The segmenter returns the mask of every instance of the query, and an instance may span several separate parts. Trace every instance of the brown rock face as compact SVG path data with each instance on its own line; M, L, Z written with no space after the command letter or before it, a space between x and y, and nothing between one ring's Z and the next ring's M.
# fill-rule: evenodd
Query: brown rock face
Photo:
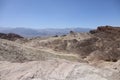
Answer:
M95 30L91 30L90 33L93 34L103 32L107 33L118 34L119 33L120 35L120 27L116 27L108 26L101 26L99 27Z
M99 50L101 53L101 54L97 54L97 57L99 55L99 57L103 56L101 57L105 59L102 59L108 61L113 61L114 62L120 59L120 27L105 26L101 26L99 27L95 30L91 30L90 33L93 35L95 35L93 36L99 39L95 42L94 43L97 49L95 50Z
M23 37L17 34L11 33L6 34L4 33L0 33L0 38L10 40L14 41L14 40L18 39L23 38Z

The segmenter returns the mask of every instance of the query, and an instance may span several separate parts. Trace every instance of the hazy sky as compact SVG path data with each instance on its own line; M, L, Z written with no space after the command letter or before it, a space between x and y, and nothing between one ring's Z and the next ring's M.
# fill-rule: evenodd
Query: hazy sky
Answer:
M3 27L21 27L40 28L60 28L75 27L94 28L101 25L107 25L120 26L120 0L0 0L0 26Z

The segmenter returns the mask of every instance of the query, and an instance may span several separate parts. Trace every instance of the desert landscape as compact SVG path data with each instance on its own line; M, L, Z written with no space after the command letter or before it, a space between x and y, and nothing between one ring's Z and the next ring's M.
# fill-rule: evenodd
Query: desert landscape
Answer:
M68 34L64 35L55 36L43 37L37 37L27 38L17 34L11 33L0 33L0 80L120 80L120 27L108 26L109 25L105 26L101 26L97 27L97 29L82 33L71 31Z

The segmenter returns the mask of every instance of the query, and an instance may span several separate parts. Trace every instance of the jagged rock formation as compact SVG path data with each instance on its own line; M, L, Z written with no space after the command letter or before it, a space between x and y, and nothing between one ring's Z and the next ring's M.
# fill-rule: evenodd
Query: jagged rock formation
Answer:
M11 33L6 34L4 33L0 33L0 38L9 40L13 41L17 39L23 38L23 37L17 34Z
M111 40L115 40L120 38L119 34L120 36L120 27L116 27L108 26L102 26L100 27L99 27L95 30L91 30L90 33L94 35L103 39Z
M102 26L98 27L96 30L92 30L89 32L93 34L102 32L109 33L113 33L111 34L116 33L116 34L120 33L120 27L116 27L108 26Z

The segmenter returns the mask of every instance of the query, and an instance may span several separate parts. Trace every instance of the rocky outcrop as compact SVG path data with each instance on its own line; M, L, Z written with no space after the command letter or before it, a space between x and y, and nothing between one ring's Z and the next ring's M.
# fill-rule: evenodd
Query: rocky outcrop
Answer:
M11 33L6 34L4 33L0 33L0 37L1 39L5 39L13 41L17 39L19 39L23 38L23 37L17 34Z
M109 40L114 40L120 38L119 34L120 36L120 27L116 27L108 26L102 26L98 27L96 30L92 30L89 32L97 37L99 37L103 39L103 38Z
M105 26L101 26L99 27L95 30L91 30L90 33L95 37L99 39L93 43L96 44L94 46L96 47L96 51L98 51L101 53L94 54L94 58L96 54L97 58L99 55L99 59L101 56L102 60L104 57L104 60L109 61L114 61L112 62L119 60L120 58L120 27Z
M99 27L95 30L91 30L90 33L94 34L95 33L103 32L110 33L116 33L116 34L120 33L120 27L116 27L108 26L101 26Z

